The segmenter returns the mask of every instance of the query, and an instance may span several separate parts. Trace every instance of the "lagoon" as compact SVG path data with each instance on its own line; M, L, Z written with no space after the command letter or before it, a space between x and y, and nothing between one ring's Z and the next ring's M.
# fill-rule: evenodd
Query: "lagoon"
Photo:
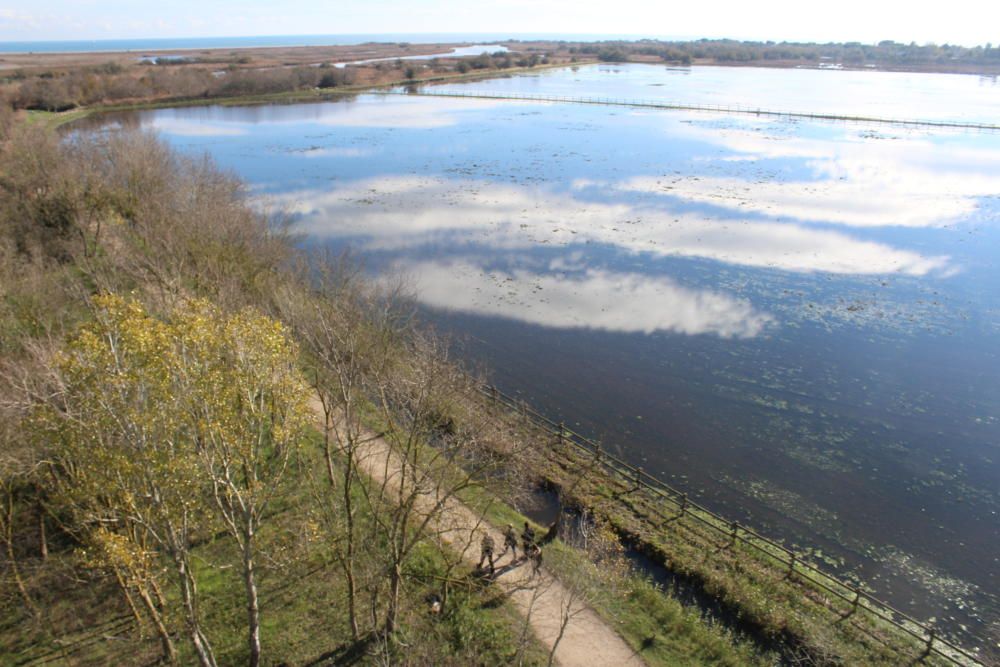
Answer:
M338 101L284 106L204 107L133 112L101 119L155 130L185 154L207 154L248 181L256 198L291 212L307 243L350 249L374 276L406 276L427 321L453 337L458 351L500 385L732 518L812 552L826 568L865 582L877 594L967 643L995 647L1000 640L1000 242L1000 133L522 101L361 94ZM673 68L649 65L589 65L447 87L467 91L668 99L813 111L996 122L1000 87L972 76L741 68Z

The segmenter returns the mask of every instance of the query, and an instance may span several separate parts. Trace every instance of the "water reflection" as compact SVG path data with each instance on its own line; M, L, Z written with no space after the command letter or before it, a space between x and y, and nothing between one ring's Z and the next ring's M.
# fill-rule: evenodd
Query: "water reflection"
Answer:
M373 273L403 271L413 276L428 318L467 342L467 358L494 368L496 382L620 449L619 454L665 477L723 512L800 545L817 545L898 605L980 636L1000 617L997 511L1000 374L1000 263L1000 135L914 130L895 127L779 121L753 117L458 99L359 96L342 102L291 106L165 110L129 116L193 155L205 152L252 183L254 191L296 214L308 241L353 248ZM710 96L730 89L704 89L703 70L681 75L629 66L613 72L565 71L507 81L512 91L549 92L556 81L572 96L578 83L683 84ZM939 99L936 112L971 109L1000 90L969 96L964 80L931 78L920 96ZM791 76L823 85L844 72L810 72ZM756 79L767 75L735 69L717 75ZM783 92L804 99L808 87Z
M915 118L927 120L960 120L989 123L997 123L997 110L1000 106L1000 88L979 77L968 75L841 70L828 71L751 67L717 67L701 66L683 69L635 63L584 65L569 73L563 70L548 70L521 76L464 84L449 84L434 87L447 90L478 91L497 93L584 96L618 99L639 99L701 105L741 106L745 108L888 118Z
M713 177L635 178L616 186L639 192L657 192L740 210L805 220L857 226L942 226L969 217L979 207L979 199L1000 194L1000 150L989 147L971 149L965 137L946 137L933 141L921 130L896 130L888 135L869 130L849 131L835 141L798 136L775 137L772 133L710 124L688 124L685 129L689 136L724 149L720 161L798 160L804 162L811 178L807 180L776 178L762 170L752 178Z
M708 217L675 210L668 201L649 206L626 196L612 202L593 201L545 187L506 186L484 181L456 180L433 177L395 176L360 181L327 190L298 190L273 196L300 218L300 230L315 238L354 238L368 250L403 250L429 244L483 244L497 249L526 248L548 244L559 246L580 243L598 243L650 255L704 258L736 265L800 272L822 272L838 274L903 274L917 276L949 269L949 258L899 249L883 243L858 239L843 233L799 225L738 218Z
M384 62L432 60L438 58L455 58L479 55L485 53L489 54L510 52L507 47L495 44L489 45L482 45L478 44L469 46L452 48L447 52L419 55L377 58L340 63L333 65L338 68L343 68L349 65L358 65Z
M204 122L183 117L169 116L164 115L149 127L158 131L179 137L232 137L246 135L250 130L250 126L238 126L223 122Z
M430 97L408 98L369 95L358 98L348 97L336 102L294 105L265 105L250 107L210 106L181 109L166 109L140 116L143 127L179 136L195 136L189 133L199 126L210 128L214 133L227 132L232 135L243 134L251 127L258 131L265 124L273 128L302 129L304 123L310 123L317 127L334 127L430 129L453 126L481 111L495 108L503 103L498 100L467 100L457 108L450 100Z
M688 289L667 278L590 269L574 274L533 272L521 269L506 271L489 270L466 261L451 262L421 262L396 264L396 271L413 277L413 286L418 299L429 306L479 315L497 316L548 327L593 329L628 333L664 331L691 335L711 333L724 338L750 338L758 335L775 322L773 317L755 310L746 299L737 299L717 291ZM566 267L560 260L549 267L554 270Z
M975 197L1000 192L1000 178L982 188L973 183L967 183L965 188L948 191L947 184L926 174L927 178L885 178L886 174L872 175L862 179L846 176L838 180L826 179L813 181L785 182L751 182L734 178L698 178L678 177L670 180L644 177L609 186L629 191L658 193L736 210L769 216L817 222L827 222L852 226L900 226L909 227L942 226L966 217L977 209ZM962 194L963 189L973 193L970 197Z

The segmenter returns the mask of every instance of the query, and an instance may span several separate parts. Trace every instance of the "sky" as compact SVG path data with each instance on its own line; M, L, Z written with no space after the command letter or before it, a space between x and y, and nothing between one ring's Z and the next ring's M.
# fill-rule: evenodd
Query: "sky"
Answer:
M1000 44L1000 2L989 0L952 0L947 3L917 3L912 0L844 0L834 3L811 3L800 0L715 0L711 2L669 3L658 0L510 0L485 3L472 0L303 0L172 0L168 2L138 2L127 0L0 0L0 41L66 40L269 35L424 33L523 33L632 35L675 39L720 38L785 41L856 41L870 44L885 39L901 42L972 45Z

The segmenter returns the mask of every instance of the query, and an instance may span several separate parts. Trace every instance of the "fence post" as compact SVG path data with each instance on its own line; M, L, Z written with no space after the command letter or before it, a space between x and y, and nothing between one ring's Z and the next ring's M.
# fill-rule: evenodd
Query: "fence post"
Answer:
M795 552L789 549L786 549L787 553L788 553L790 558L789 562L788 577L791 578L794 574L794 569L796 560L796 556Z
M680 510L680 516L684 516L686 514L688 503L688 497L686 493L681 493Z
M560 421L559 426L559 430L558 437L559 443L561 446L564 442L565 425L563 421Z
M851 615L857 612L860 600L861 590L855 587L854 591L855 595L852 604L852 608Z
M933 649L933 645L935 638L935 633L933 629L930 629L926 644L926 651L929 655Z
M636 467L635 472L634 482L634 486L633 491L638 491L641 487L642 467Z
M731 524L731 540L733 545L735 546L739 525L737 521L733 521Z

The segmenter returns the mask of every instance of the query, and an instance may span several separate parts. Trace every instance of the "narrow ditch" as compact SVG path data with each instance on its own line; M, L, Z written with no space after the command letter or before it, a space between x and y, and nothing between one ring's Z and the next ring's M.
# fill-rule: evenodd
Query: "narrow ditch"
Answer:
M725 628L737 641L751 643L761 651L774 654L778 658L775 664L784 667L799 667L816 663L803 655L803 649L794 638L785 634L776 636L766 633L757 625L748 621L708 592L697 579L672 570L644 550L644 545L637 543L628 536L618 534L624 548L624 555L634 571L650 579L667 595L675 599L687 609L695 609L702 620ZM553 485L542 485L533 490L528 505L521 510L524 515L543 526L559 521L558 534L563 541L571 545L577 544L582 523L590 520L587 514L578 508L563 505L558 491Z

